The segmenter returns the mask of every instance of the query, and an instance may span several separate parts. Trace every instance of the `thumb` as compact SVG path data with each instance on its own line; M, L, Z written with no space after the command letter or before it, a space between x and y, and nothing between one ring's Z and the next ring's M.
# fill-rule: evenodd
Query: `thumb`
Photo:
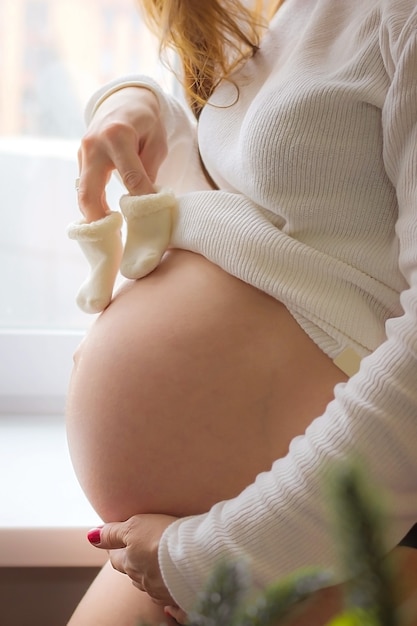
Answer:
M101 527L91 529L87 534L87 538L90 543L96 547L107 550L112 550L126 547L125 536L125 528L123 523L110 523L104 525Z

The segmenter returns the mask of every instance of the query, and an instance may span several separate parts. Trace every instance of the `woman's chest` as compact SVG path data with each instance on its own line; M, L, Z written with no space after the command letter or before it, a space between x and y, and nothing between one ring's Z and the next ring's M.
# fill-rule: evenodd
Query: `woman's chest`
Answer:
M389 82L379 50L379 15L377 9L367 13L340 16L336 19L329 14L328 2L317 2L317 7L323 4L321 13L304 14L305 21L295 24L284 13L264 39L260 51L229 81L223 81L202 114L199 131L200 150L208 170L220 187L243 192L267 207L267 196L291 192L311 194L310 181L335 170L335 164L341 160L352 161L348 166L352 179L366 173L361 162L381 153L381 111Z

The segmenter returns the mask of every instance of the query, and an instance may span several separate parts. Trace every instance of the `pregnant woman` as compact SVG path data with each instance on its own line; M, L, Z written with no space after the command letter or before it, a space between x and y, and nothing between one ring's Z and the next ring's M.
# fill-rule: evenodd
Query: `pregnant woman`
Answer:
M417 584L415 550L397 546L417 519L417 169L417 9L415 0L287 0L271 7L269 21L234 0L141 2L149 19L157 29L163 45L174 47L183 62L182 78L192 115L148 77L130 76L106 86L94 95L87 107L89 126L80 149L79 203L86 226L109 218L104 189L112 171L117 169L131 197L140 204L170 188L175 194L175 208L169 216L169 249L153 272L126 283L94 324L76 355L68 400L68 438L75 471L89 500L106 524L89 535L92 543L110 551L112 565L104 568L72 617L70 626L134 626L139 619L160 624L163 606L182 622L217 561L246 556L256 585L261 587L305 565L332 567L337 563L323 481L338 460L359 458L387 503L387 549L407 556L401 563L410 588ZM310 608L305 624L323 624L339 604L339 588L333 587Z

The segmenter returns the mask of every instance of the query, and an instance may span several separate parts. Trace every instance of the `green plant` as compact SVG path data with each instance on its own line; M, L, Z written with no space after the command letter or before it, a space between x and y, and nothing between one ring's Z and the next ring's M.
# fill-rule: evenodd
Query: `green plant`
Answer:
M384 545L384 517L380 501L357 467L349 465L341 465L336 468L335 480L331 492L335 515L335 539L340 555L341 568L345 581L345 593L346 611L332 621L331 626L344 626L360 624L364 626L399 626L400 620L396 607L394 587L394 576L390 560L386 558L386 551Z
M271 626L293 615L294 611L316 591L330 583L329 577L325 572L318 570L306 570L272 584L254 599L250 601L246 600L249 587L247 570L243 563L228 564L224 563L215 570L194 611L190 613L188 623L193 626Z
M388 559L384 558L383 517L380 505L356 466L342 464L334 468L330 497L335 515L335 540L339 549L343 579L348 581L345 585L345 609L332 619L329 626L402 626L395 605L393 576ZM195 609L189 615L189 626L274 626L284 622L294 614L313 593L332 584L334 580L330 573L317 569L305 569L271 585L255 598L248 599L250 580L248 569L244 563L221 563L214 572L205 590L201 593Z

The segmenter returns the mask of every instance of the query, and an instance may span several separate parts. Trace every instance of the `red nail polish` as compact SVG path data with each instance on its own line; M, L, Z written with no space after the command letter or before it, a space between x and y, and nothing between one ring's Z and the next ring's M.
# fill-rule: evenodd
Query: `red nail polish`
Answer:
M94 528L89 531L87 535L88 540L91 544L96 545L100 543L100 541L101 529L97 528Z

